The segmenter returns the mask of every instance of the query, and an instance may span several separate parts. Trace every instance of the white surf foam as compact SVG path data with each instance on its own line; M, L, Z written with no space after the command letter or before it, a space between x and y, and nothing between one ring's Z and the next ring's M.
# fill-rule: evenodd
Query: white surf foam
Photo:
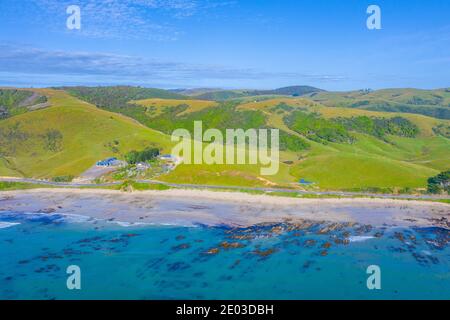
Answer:
M17 225L21 224L19 223L4 222L0 222L0 229L11 227Z
M351 236L347 239L351 242L361 242L365 241L376 238L372 236Z
M147 223L136 222L132 222L114 221L110 221L108 222L116 224L122 227L129 227L138 226L142 226L151 225Z
M63 213L65 214L61 214L67 222L78 223L82 223L87 222L96 221L97 219L84 215L74 214Z

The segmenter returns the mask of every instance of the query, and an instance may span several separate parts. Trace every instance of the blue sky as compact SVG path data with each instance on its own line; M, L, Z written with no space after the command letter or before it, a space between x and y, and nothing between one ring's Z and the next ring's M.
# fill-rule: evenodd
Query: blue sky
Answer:
M0 86L20 86L97 85L124 84L166 88L214 87L229 88L273 88L291 85L311 85L330 90L374 89L396 87L439 88L450 87L450 0L392 0L388 1L338 0L99 0L0 0ZM366 26L367 6L375 4L381 8L382 30L368 30ZM69 30L66 26L66 7L77 4L81 9L81 30Z

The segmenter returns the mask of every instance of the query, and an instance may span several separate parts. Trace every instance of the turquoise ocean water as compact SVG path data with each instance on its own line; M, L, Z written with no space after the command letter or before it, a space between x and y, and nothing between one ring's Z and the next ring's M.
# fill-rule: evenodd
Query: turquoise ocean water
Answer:
M244 229L231 229L226 227L132 226L59 215L33 214L2 212L0 216L0 299L433 299L450 299L450 235L448 230L436 228L411 229L386 227L379 228L357 225L328 225L319 223L260 225ZM66 286L68 265L78 265L81 270L81 290L68 290ZM366 270L369 265L378 265L381 269L381 290L368 290L366 283L368 276Z

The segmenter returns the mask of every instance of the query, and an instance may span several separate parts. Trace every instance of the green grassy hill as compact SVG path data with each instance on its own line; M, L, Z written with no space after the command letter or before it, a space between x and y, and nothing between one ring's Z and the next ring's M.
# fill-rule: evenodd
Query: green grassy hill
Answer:
M193 98L201 100L222 101L224 101L232 99L242 98L246 97L250 95L247 90L220 90L216 91L210 91L206 92L196 95L192 96Z
M433 129L440 125L446 126L450 125L450 121L437 119L420 115L404 113L376 112L357 109L327 107L303 98L281 98L264 101L241 104L238 109L259 111L266 115L266 121L270 126L279 128L306 139L310 145L309 149L296 155L288 154L294 161L289 167L289 174L297 179L303 178L316 183L319 187L327 189L364 189L377 188L382 189L425 188L427 178L438 172L448 169L450 156L450 140L443 136L436 134ZM358 119L364 117L371 119L391 119L399 117L418 129L414 137L409 137L400 132L395 135L387 133L381 137L373 132L373 127L367 127L366 132L354 131L343 126L338 126L340 118ZM297 118L291 124L285 120L297 112L316 116L311 119L303 117ZM355 139L349 142L348 136ZM382 123L392 124L386 121Z
M292 86L271 90L211 90L194 95L196 99L221 101L232 100L245 100L248 102L261 100L260 96L269 96L302 97L307 98L321 104L332 107L356 108L373 111L398 112L420 114L443 119L450 119L450 88L431 90L407 89L386 89L374 91L370 90L363 90L344 92L331 92L308 86Z
M257 90L250 92L253 95L276 95L297 96L301 96L314 93L325 92L325 90L309 86L287 86L289 87L285 87L271 90Z
M223 101L233 99L237 99L249 97L268 96L272 95L281 96L302 96L308 94L323 92L324 90L309 86L291 86L270 90L213 90L202 92L196 95L193 95L196 99L207 100Z
M213 101L201 100L194 100L166 99L152 98L150 99L136 100L130 101L130 104L133 104L145 107L145 114L150 118L152 118L165 113L171 108L178 107L185 110L179 112L176 116L180 116L189 113L193 112L197 112L207 108L214 107L219 104Z
M355 108L328 107L306 98L264 96L259 100L254 100L247 97L221 102L213 106L203 106L197 109L187 104L182 106L179 100L157 100L157 114L146 112L144 108L130 104L118 111L134 118L149 127L170 135L176 128L186 128L192 132L194 120L202 120L204 129L216 128L224 132L226 128L280 128L281 162L279 175L261 178L258 166L196 165L184 165L160 179L172 182L257 186L271 185L292 186L301 178L315 182L315 186L326 189L385 189L424 188L428 177L448 168L447 160L450 156L450 140L437 132L436 128L449 126L450 122L417 114L405 113L378 112ZM137 102L145 105L156 102L151 100L144 102Z
M156 93L150 89L122 87L97 88L65 89L85 102L60 90L37 90L41 94L47 96L52 107L19 115L0 121L0 175L43 177L78 175L98 160L110 156L120 156L131 149L142 149L152 144L170 152L170 135L175 129L184 128L193 131L193 122L200 119L203 123L203 129L216 128L225 133L226 128L280 128L281 161L279 173L274 176L261 176L259 166L249 165L180 165L175 171L160 177L161 181L218 185L285 187L299 187L299 178L314 182L313 188L357 190L385 190L389 191L425 188L427 178L449 169L450 149L450 121L413 113L376 111L353 107L331 107L305 97L251 96L222 102L202 101L165 91ZM407 100L406 93L394 98ZM168 93L167 98L154 96ZM320 92L316 95L329 94Z
M118 156L132 149L141 149L149 145L153 145L168 149L170 141L167 136L143 126L132 119L99 109L64 92L49 89L38 91L47 96L52 106L48 108L23 114L4 120L0 121L0 175L45 178L70 175L77 176L101 159L110 156Z
M107 86L103 87L64 87L58 88L99 107L114 107L116 108L125 107L127 103L133 100L139 100L155 98L166 99L190 99L183 95L161 89L125 86Z
M443 119L450 119L450 89L429 90L409 89L389 89L373 91L365 90L346 92L318 92L305 95L308 98L325 105L335 107L355 108L375 111L398 112L402 112L420 114Z
M17 89L12 89L4 88L0 90L0 120L7 118L30 111L34 109L43 108L48 106L46 97L36 92L31 90Z

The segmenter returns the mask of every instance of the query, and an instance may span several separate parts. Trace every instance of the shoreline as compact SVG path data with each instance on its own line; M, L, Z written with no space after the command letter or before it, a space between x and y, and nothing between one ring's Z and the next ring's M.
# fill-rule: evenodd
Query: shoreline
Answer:
M376 226L417 226L422 227L437 226L449 229L450 215L450 205L442 203L416 200L412 201L408 200L365 198L297 198L266 195L256 195L236 192L182 189L172 189L160 191L154 190L127 192L114 190L98 189L45 188L39 189L0 191L0 211L34 212L74 214L110 221L130 223L169 224L189 226L201 224L209 226L219 225L238 226L244 227L261 223L294 222L307 220L333 222L347 222L365 224Z

